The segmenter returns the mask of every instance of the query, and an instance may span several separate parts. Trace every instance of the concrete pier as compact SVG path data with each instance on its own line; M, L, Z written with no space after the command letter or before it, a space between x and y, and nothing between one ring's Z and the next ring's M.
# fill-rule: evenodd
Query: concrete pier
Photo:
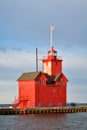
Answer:
M83 112L87 112L87 106L79 106L77 107L51 107L43 108L45 107L41 108L42 107L36 108L28 108L26 109L22 108L24 109L16 108L17 109L9 108L0 108L0 115L20 115L21 114L22 115L27 114L25 115L30 114L65 114L72 113Z

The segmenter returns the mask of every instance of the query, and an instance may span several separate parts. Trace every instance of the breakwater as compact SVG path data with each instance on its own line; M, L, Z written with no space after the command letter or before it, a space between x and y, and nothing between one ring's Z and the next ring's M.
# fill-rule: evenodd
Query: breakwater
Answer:
M12 109L14 108L0 108L0 115L17 115L22 114L20 115L27 114L65 114L70 113L83 112L87 112L87 106L80 106L78 107L49 107L43 108L45 107L41 108L42 107L36 108L25 108L27 109L21 108L23 109L18 108Z

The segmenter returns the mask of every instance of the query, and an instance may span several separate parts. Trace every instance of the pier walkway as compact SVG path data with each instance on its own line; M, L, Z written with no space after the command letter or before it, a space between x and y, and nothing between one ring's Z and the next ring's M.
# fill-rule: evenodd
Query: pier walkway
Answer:
M43 108L45 107L41 108L43 107L35 108L28 108L26 109L22 108L24 109L16 108L17 109L9 108L0 108L0 115L18 115L22 114L20 115L29 114L65 114L72 113L83 112L87 112L87 106L78 106L76 107L47 107Z

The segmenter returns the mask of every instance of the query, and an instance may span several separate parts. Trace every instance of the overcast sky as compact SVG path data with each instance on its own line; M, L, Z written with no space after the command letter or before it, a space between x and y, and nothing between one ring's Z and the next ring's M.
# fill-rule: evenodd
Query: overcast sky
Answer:
M87 0L31 0L0 0L0 103L12 103L14 100L14 96L18 95L17 81L16 81L20 75L24 72L36 71L35 70L35 49L37 46L39 53L39 59L40 59L44 56L47 55L47 51L49 50L50 44L50 25L52 24L56 25L56 30L53 31L53 45L54 47L57 51L58 56L62 55L63 61L63 72L69 80L67 90L67 101L70 102L86 102L87 104ZM39 70L41 70L42 64L40 60L39 62Z

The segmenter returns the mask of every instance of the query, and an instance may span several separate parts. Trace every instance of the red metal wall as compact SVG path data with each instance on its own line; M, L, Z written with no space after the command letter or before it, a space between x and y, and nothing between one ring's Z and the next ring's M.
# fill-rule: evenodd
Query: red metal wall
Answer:
M39 107L41 106L46 107L51 106L55 107L62 106L66 106L66 86L61 86L61 87L57 85L58 86L54 86L50 85L49 86L43 85L38 85L36 88L35 97L36 101L34 102L36 102L36 106Z
M34 81L30 80L32 81L19 81L18 84L19 96L18 94L19 100L19 107L35 107L35 81L33 80Z
M52 61L52 67L51 70L52 68L51 72L52 70L52 75L56 75L58 73L62 72L62 60L55 60L57 61Z
M19 94L19 98L20 104L19 102L19 107L23 108L26 107L24 108L33 107L51 107L66 106L66 83L59 85L61 84L55 83L55 85L48 85L46 84L46 80L41 74L37 79L36 81L20 81L18 82ZM42 77L42 83L40 80Z

